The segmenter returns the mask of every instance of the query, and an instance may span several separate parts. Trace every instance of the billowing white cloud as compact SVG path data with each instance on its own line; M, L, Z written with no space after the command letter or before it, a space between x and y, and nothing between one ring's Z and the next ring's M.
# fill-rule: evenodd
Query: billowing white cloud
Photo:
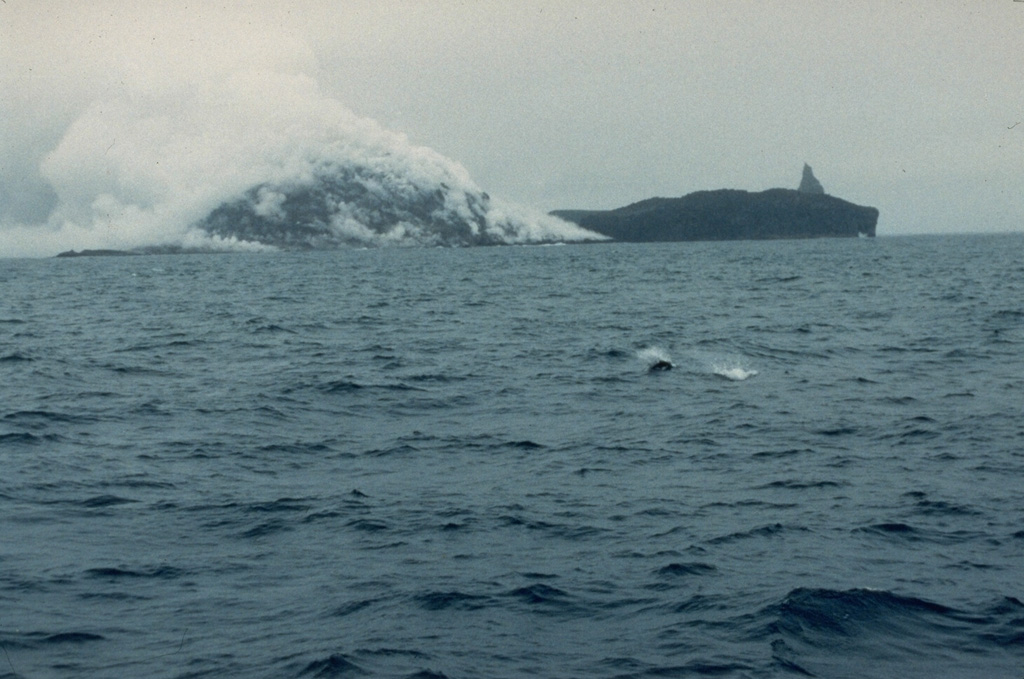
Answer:
M7 225L0 254L48 253L55 248L128 248L153 245L230 246L232 241L198 232L194 226L221 205L241 200L250 192L252 213L263 218L282 220L286 192L343 172L381 202L415 201L422 195L442 194L443 212L434 221L466 219L468 232L483 230L499 242L527 242L536 240L585 239L592 235L557 219L493 201L483 193L460 164L350 111L341 102L323 93L315 77L315 60L304 43L290 38L244 39L219 25L215 40L208 34L153 37L142 64L122 47L101 61L116 72L91 72L97 95L77 112L51 150L37 160L36 174L55 200L43 224ZM383 225L371 221L381 210L335 203L326 228L341 240L359 240L371 244L436 242L429 229L412 218ZM199 52L189 61L186 52L198 44ZM145 43L147 30L134 36Z
M238 201L251 192L247 207L253 214L288 225L283 206L287 192L342 177L372 199L369 204L348 204L338 199L328 207L324 236L376 245L406 242L426 244L451 240L435 239L428 226L406 209L409 219L381 217L382 211L415 204L423 197L442 193L444 215L433 215L439 223L465 222L470 238L482 228L501 243L588 238L585 232L555 219L487 201L483 208L469 203L484 195L461 165L355 114L337 101L322 94L316 82L308 75L245 70L213 76L192 89L133 89L115 98L95 101L72 123L56 148L41 161L41 175L55 191L58 201L48 223L68 238L68 247L133 247L159 245L204 244L194 226L222 204Z
M302 0L294 3L230 0L207 3L9 0L0 5L0 256L144 242L182 229L233 191L264 190L254 207L275 215L275 193L313 167L303 149L334 159L348 153L382 162L375 150L397 145L405 150L409 182L420 187L444 166L459 187L469 173L486 191L543 208L611 208L654 195L672 196L700 189L796 186L803 162L810 162L830 193L881 209L879 233L1024 229L1024 132L1019 39L1024 29L1024 3L961 0L929 5L859 3L819 6L796 0L768 3L745 0L682 3L550 0L497 3ZM517 217L518 234L556 228L540 219ZM367 190L386 195L383 173L362 174ZM366 225L350 214L334 226L355 234ZM450 209L472 210L452 191ZM503 208L494 200L488 212L493 221ZM407 134L412 142L367 119Z

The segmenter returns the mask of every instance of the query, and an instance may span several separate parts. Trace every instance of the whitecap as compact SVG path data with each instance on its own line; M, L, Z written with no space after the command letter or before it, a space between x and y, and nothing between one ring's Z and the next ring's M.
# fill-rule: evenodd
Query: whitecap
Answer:
M737 365L716 364L712 366L712 373L716 375L730 380L737 381L745 380L758 374L758 370L749 370Z

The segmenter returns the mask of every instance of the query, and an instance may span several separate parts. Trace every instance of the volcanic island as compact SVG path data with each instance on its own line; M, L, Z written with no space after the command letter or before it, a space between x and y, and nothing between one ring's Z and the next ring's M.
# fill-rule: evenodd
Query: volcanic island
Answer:
M875 236L879 210L873 207L860 206L827 194L810 166L805 163L801 183L797 189L774 188L759 192L730 189L699 191L676 198L651 198L612 210L556 210L550 214L605 236L613 241L644 242L779 239Z

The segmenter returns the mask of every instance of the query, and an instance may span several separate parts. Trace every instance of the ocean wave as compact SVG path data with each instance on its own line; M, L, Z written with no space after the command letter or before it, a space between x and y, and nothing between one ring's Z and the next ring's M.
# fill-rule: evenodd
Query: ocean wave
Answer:
M672 563L657 570L658 575L678 577L681 576L696 576L712 574L718 570L713 564L698 562L690 562L688 563Z
M130 579L148 579L165 580L179 578L185 574L184 570L173 566L161 565L148 568L136 569L120 567L104 567L90 568L85 571L86 575L92 578L109 580Z
M976 676L977 668L971 660L971 652L979 653L985 646L1011 649L1024 635L1024 619L1020 602L1011 598L978 613L969 613L929 600L884 590L862 589L839 590L815 588L798 588L789 592L782 601L762 611L771 621L765 629L771 641L773 655L777 660L810 676L855 677L867 674L913 676ZM989 666L990 676L1004 676L993 666Z
M317 679L331 679L338 677L367 674L365 670L354 662L346 655L338 653L310 662L298 673L302 677L313 677Z
M489 596L465 593L458 591L432 591L414 596L417 606L429 611L450 610L477 610L494 604Z
M18 352L11 353L0 356L0 363L30 362L36 359L26 354Z

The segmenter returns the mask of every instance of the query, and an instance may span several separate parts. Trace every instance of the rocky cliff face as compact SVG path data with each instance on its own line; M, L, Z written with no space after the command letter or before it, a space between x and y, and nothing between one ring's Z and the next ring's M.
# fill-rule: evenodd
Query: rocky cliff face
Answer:
M560 210L551 214L618 241L647 242L670 241L805 238L874 236L879 213L876 208L856 205L828 195L784 189L771 189L758 193L736 190L700 191L678 198L653 198L620 208L606 211Z
M798 190L803 193L816 194L824 194L825 191L822 185L814 175L811 167L805 163L804 165L802 177Z

